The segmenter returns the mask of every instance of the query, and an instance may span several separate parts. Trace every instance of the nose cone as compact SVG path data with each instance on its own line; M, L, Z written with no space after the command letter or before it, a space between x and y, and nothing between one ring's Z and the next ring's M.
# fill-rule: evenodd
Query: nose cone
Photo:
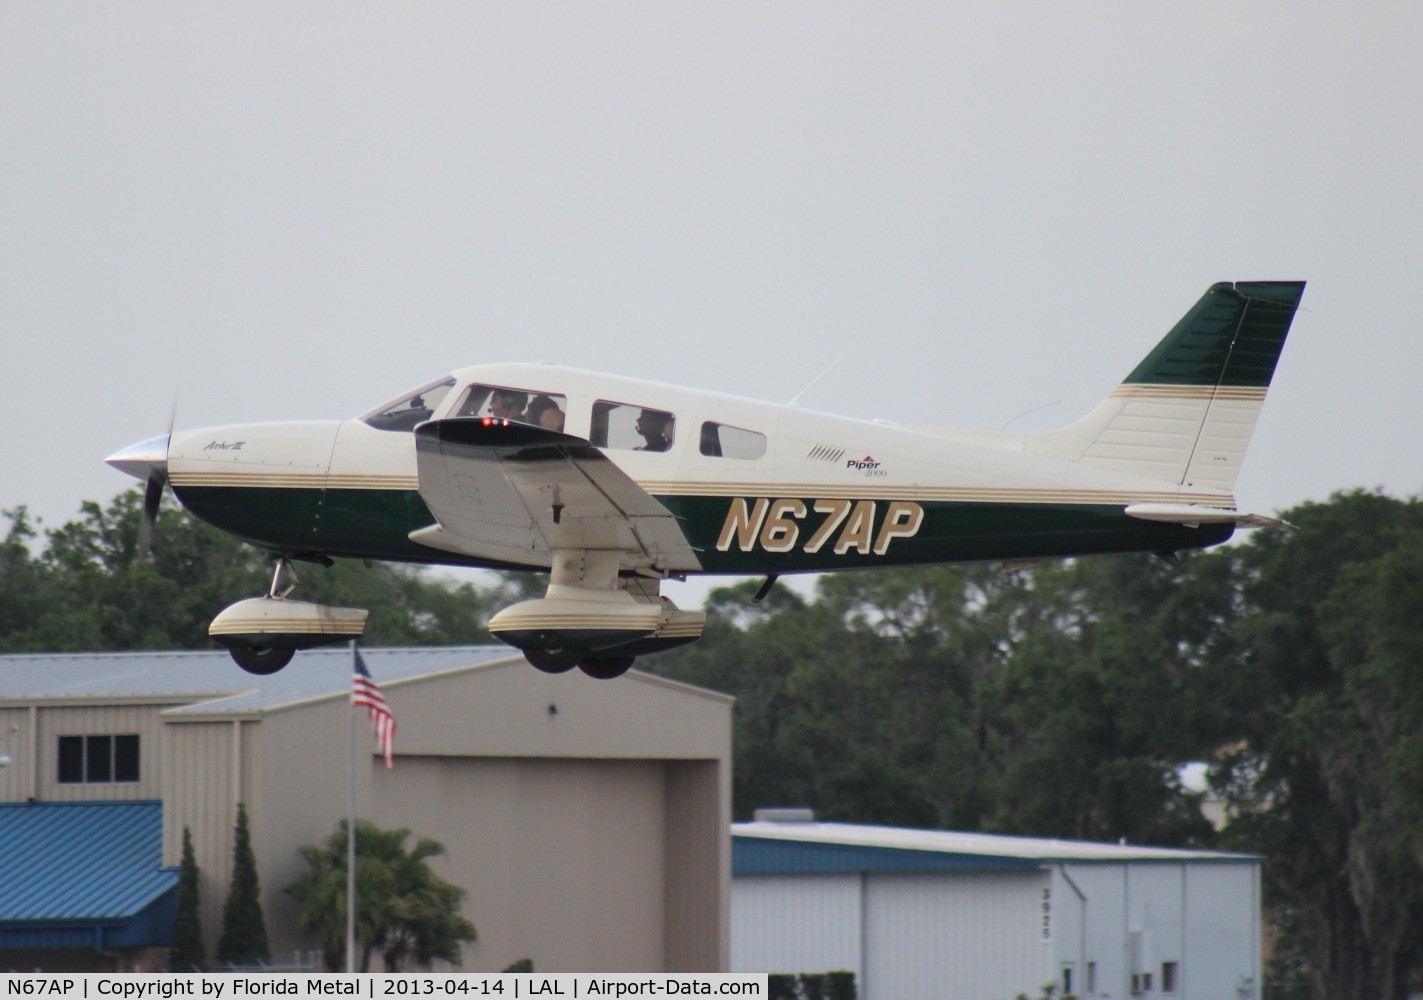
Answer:
M107 464L140 480L147 480L154 470L166 475L170 435L166 434L124 448L105 458Z

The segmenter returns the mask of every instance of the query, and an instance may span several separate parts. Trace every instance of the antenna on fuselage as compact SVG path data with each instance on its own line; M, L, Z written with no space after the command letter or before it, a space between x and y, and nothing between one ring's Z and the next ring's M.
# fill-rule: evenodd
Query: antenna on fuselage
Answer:
M787 407L798 407L801 397L842 362L855 347L848 348L787 403Z
M1023 417L1028 415L1060 404L1063 400L1058 400L1043 404L1024 411L1007 421L1000 429L1000 433L1006 431L1009 426Z

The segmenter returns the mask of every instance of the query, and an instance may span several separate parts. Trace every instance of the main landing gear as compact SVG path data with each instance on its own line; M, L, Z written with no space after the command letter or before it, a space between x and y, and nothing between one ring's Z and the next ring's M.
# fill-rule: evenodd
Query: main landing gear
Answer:
M705 613L680 611L671 600L660 595L660 574L625 571L621 564L626 553L616 549L553 549L549 584L543 597L521 601L496 613L489 621L489 630L495 637L521 650L530 664L545 673L565 673L576 667L589 677L602 680L620 677L632 666L637 656L648 655L697 640L705 624Z
M613 679L621 676L634 664L635 656L597 656L586 650L570 650L524 649L524 656L531 665L544 673L557 674L568 672L576 666L587 676L601 680Z

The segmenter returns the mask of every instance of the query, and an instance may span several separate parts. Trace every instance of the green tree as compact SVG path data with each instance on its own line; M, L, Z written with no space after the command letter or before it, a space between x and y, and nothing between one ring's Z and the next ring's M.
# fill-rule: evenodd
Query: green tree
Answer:
M176 907L172 946L169 959L169 968L174 971L188 972L203 969L206 965L206 954L201 921L200 902L199 869L196 862L190 829L185 825L183 833L182 853L176 897Z
M458 964L463 943L477 940L476 928L460 914L464 891L440 878L428 862L444 853L443 846L430 838L420 838L409 847L410 829L382 830L363 820L356 825L356 939L360 971L369 971L372 956L380 953L385 971L394 972L409 966L428 968L436 959ZM305 846L299 850L309 869L285 891L296 901L298 927L320 939L329 971L342 971L345 967L347 895L347 823L343 820L324 843Z
M46 588L45 569L31 554L30 548L36 537L36 530L24 506L2 513L10 523L4 539L0 544L0 644L6 637L29 629L42 611L43 593Z
M235 831L231 882L223 913L223 926L216 956L217 962L238 965L249 965L267 962L270 956L267 933L261 904L255 855L253 850L245 804L239 802Z
M1231 801L1237 817L1228 829L1233 844L1265 853L1267 901L1287 932L1280 943L1283 959L1309 976L1315 997L1379 995L1394 1000L1423 984L1423 843L1418 836L1423 799L1423 678L1418 667L1423 650L1417 631L1423 604L1423 505L1361 490L1285 513L1294 530L1261 532L1238 552L1243 589L1242 635L1249 655L1244 664L1259 695L1244 720L1242 745L1219 768L1215 780Z
M1232 713L1244 696L1233 679L1238 655L1233 629L1234 593L1229 562L1208 554L1194 554L1172 563L1146 556L1083 560L1038 567L1012 598L1006 653L985 694L987 722L996 732L993 767L1000 776L999 795L989 828L1003 832L1170 845L1209 843L1214 833L1200 813L1198 797L1183 789L1177 776L1184 763L1204 759L1235 733Z

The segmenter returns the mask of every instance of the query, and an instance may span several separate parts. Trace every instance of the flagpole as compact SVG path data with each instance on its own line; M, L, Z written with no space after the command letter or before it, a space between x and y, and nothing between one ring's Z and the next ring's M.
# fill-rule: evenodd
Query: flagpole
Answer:
M350 706L349 735L350 744L348 758L349 783L347 844L346 971L353 974L356 970L355 947L356 877L356 800L357 720L355 700L353 692ZM352 639L350 644L351 652L351 673L356 675L356 640Z

